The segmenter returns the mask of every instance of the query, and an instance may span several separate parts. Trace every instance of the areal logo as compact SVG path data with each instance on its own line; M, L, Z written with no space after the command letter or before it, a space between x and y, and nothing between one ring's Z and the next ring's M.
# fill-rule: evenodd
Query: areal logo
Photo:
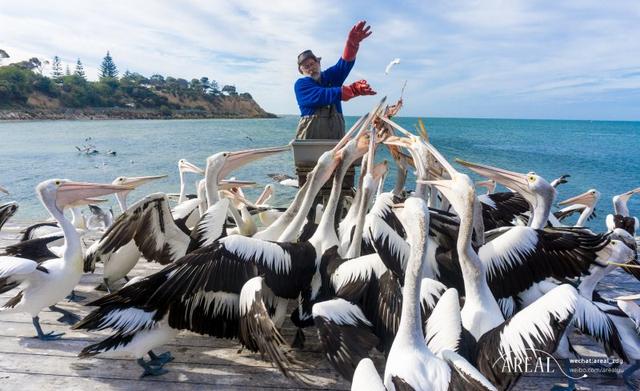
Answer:
M568 379L576 380L588 377L587 373L577 377L573 377L566 373L558 361L552 355L545 351L531 348L527 348L524 355L519 355L513 354L510 356L504 353L492 364L492 367L500 366L502 373L555 373L556 368Z

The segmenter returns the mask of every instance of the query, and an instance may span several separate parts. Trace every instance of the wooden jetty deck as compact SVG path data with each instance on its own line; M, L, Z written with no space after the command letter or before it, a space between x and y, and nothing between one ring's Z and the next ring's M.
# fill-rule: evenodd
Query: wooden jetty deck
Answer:
M78 352L86 345L103 337L107 332L94 333L72 330L66 325L56 321L60 314L44 310L40 316L44 331L66 332L61 340L44 342L34 338L35 332L28 314L0 314L0 390L158 390L206 390L215 389L234 390L275 389L279 390L304 389L349 390L349 383L341 378L330 366L321 353L315 329L306 330L306 347L302 350L292 350L296 358L306 364L305 374L313 379L314 385L302 385L286 378L267 362L261 360L259 355L246 350L239 352L239 344L235 341L210 338L187 332L180 333L174 342L156 350L158 352L170 351L175 359L164 367L170 371L163 376L140 378L142 370L132 359L120 359L97 356L87 359L77 359ZM557 370L551 374L526 374L516 386L515 390L548 390L555 384L566 384L566 380ZM597 374L577 381L579 389L611 391L626 389L620 377L612 378ZM101 280L101 265L97 265L96 274L85 274L77 288L78 295L86 296L85 303L105 294L94 289ZM584 338L576 337L572 341L581 341L576 347L579 352L587 356L601 355L597 346ZM159 265L141 260L129 276L146 275L160 269ZM61 302L59 306L82 316L86 315L92 309L77 303ZM283 334L288 341L293 340L294 330L292 323L285 323ZM0 239L0 247L15 241L17 236L3 233ZM382 357L378 355L374 358L381 374L383 372ZM15 294L14 290L0 295L2 303Z

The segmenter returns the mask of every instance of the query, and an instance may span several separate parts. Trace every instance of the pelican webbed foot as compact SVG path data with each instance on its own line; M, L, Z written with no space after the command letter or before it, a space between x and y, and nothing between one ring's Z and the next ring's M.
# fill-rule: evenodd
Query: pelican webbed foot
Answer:
M161 367L154 366L147 362L142 358L137 359L138 366L139 364L144 370L143 374L140 377L142 378L148 376L159 376L168 373L168 370L164 369Z
M39 316L38 318L37 316L32 318L32 322L36 330L37 334L34 338L39 338L40 340L47 341L57 340L61 338L61 336L65 334L66 333L55 333L52 331L48 333L44 333L39 322Z
M148 363L153 366L157 366L161 367L167 363L173 361L174 359L170 352L166 352L159 355L156 355L153 351L149 350L148 354L151 359Z

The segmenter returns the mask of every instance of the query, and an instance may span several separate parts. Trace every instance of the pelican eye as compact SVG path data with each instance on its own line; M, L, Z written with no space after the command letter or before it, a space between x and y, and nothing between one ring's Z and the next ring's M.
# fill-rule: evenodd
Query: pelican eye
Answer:
M61 181L57 180L56 182L55 180L55 185L58 186L62 185L61 184Z
M531 182L535 182L536 178L534 175L529 175L528 180Z

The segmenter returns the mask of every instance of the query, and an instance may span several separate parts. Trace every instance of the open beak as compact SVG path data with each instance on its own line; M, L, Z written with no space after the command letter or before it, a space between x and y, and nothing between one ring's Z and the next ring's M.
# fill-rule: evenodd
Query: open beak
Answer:
M477 173L482 176L493 180L507 187L518 191L523 195L530 194L527 181L527 175L510 171L503 169L481 164L469 162L456 158L456 162L457 162Z
M260 205L264 204L272 197L273 193L273 186L271 185L266 185L263 191L257 199L255 203L256 205Z
M595 194L594 196L593 190L588 190L588 191L579 195L569 198L558 203L559 206L580 204L591 207L595 199Z
M188 160L181 160L179 164L179 169L184 172L188 172L193 173L204 175L204 170L187 161Z
M168 176L166 175L157 175L155 176L147 176L131 177L127 177L123 183L120 184L126 185L132 188L128 190L132 190L142 185L151 181L160 179L165 178Z
M64 182L57 188L56 199L56 206L61 210L66 206L85 199L94 197L98 197L114 193L133 190L135 188L130 185L123 185L103 184L79 182Z
M229 152L223 167L220 171L219 180L223 178L233 171L254 161L268 157L272 155L290 150L290 145L285 146L271 147L245 150L241 151Z

